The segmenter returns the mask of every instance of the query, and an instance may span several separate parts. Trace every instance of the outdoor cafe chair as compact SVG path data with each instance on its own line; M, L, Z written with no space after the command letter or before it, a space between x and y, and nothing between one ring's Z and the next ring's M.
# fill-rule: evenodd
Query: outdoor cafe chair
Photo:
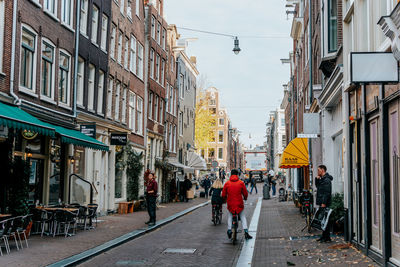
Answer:
M96 228L97 226L97 211L98 205L93 203L89 204L88 205L88 214L87 219L89 219L90 224L90 228L94 228L92 224L94 218L96 221ZM86 221L85 223L85 230L86 228Z
M0 239L3 241L7 254L11 253L10 252L9 242L9 235L11 228L11 221L9 218L8 220L4 220L0 222ZM2 257L3 253L2 254L1 244L0 246L0 254Z
M24 216L19 216L9 219L12 221L11 224L11 228L9 236L9 238L11 237L14 239L17 250L19 250L21 245L21 249L23 249L22 246L22 242L20 236L18 232L18 228L22 225L22 217ZM20 245L19 247L18 242L19 240Z
M33 209L32 210L32 217L33 225L36 226L41 227L39 228L40 230L41 236L42 238L47 224L49 232L47 233L51 234L52 233L53 225L53 216L54 218L53 212L51 212L44 210L35 208ZM35 232L38 233L39 233L39 231Z
M65 210L58 210L55 212L54 221L54 227L53 236L54 238L56 234L60 234L61 229L66 238L67 237L69 233L70 228L72 229L73 229L73 234L75 234L77 219L79 212L79 210L73 212ZM72 228L71 228L71 224L72 224Z
M26 245L27 249L29 247L28 244L27 237L28 237L26 233L27 231L27 229L32 220L32 214L27 214L29 215L22 216L20 223L17 229L17 232L20 239L21 245L22 249L23 248L21 239L21 235L23 235Z

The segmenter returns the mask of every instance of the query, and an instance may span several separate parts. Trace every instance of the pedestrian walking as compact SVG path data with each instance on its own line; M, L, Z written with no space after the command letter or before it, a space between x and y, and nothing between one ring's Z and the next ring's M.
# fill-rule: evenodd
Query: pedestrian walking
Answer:
M208 196L209 190L211 186L211 182L207 174L205 178L203 181L202 185L205 191L205 197L208 198Z
M251 179L250 177L251 188L250 193L251 195L254 188L257 195L258 194L257 185L256 179L250 175Z
M147 208L149 216L150 217L148 222L145 223L149 225L150 226L154 226L156 222L156 202L158 189L158 185L155 179L155 176L153 172L151 172L148 177L149 180L148 180L146 188L146 192Z
M276 184L278 179L278 175L277 175L273 178L272 178L271 182L272 192L272 196L275 197L276 195Z
M316 204L320 206L320 208L327 208L331 205L332 183L333 177L327 173L327 169L325 165L320 165L318 168L318 175L315 179L315 184L317 189ZM316 241L321 242L331 242L330 233L330 224L328 220L328 224L327 226L323 232L321 237Z
M184 197L184 201L187 202L188 202L188 193L189 191L192 187L192 182L188 179L187 175L185 175L184 180L184 187L185 191L183 197Z

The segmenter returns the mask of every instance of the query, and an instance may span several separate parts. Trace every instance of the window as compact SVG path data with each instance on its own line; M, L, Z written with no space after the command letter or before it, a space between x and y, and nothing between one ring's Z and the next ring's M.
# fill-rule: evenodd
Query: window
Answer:
M154 104L154 120L157 121L158 121L158 114L159 110L158 109L159 98L156 94Z
M166 91L165 89L166 95L166 100L165 98L166 102L166 112L168 112L169 108L168 110L169 106L169 101L170 97L169 92L170 91L169 88L169 84L167 81L166 86Z
M88 0L81 0L81 4L80 19L80 31L83 35L87 36L87 29L88 11Z
M216 108L209 108L209 112L211 115L215 115L216 113Z
M162 98L160 98L160 102L159 107L160 105L160 112L159 110L160 116L159 114L160 119L160 123L163 123L163 108L164 110L163 106L164 102Z
M168 102L169 100L169 106L168 104L169 109L169 113L171 113L172 115L173 111L174 101L174 95L173 88L171 85L169 89L170 93L169 92L170 96Z
M168 141L169 145L169 149L167 150L172 151L173 151L173 127L171 123L169 126L169 133L168 137L169 143Z
M117 60L119 64L121 64L122 58L122 42L123 34L120 30L118 38L118 51Z
M174 115L177 116L177 90L174 90Z
M224 118L220 118L219 121L219 125L222 126L224 125Z
M114 120L119 121L119 112L120 96L120 89L121 85L120 82L117 82L115 93L115 107L114 116Z
M116 27L113 23L112 28L111 34L110 51L110 55L112 59L115 59L115 53L116 31Z
M163 49L165 50L166 48L166 32L165 28L163 28L162 37L161 44Z
M127 17L130 19L132 19L132 12L131 1L133 0L128 0L127 7Z
M156 60L156 72L155 70L156 76L156 81L159 82L160 80L159 81L160 77L160 57L157 53Z
M161 66L161 80L160 82L163 87L165 83L164 79L165 71L165 61L163 58Z
M129 123L128 125L132 132L135 132L136 124L136 103L136 97L134 93L130 91L129 94L129 109L128 113L129 119Z
M102 19L102 24L101 41L101 49L104 51L106 51L107 35L108 22L108 18L107 16L103 14ZM115 44L115 38L114 40L114 46ZM114 29L113 29L114 31L116 30Z
M94 111L94 94L95 76L95 66L92 64L90 64L89 67L88 87L88 102L87 106L90 111Z
M212 159L213 158L215 157L215 149L213 148L209 148L208 151L208 158Z
M161 25L158 21L157 28L157 42L160 46L161 42Z
M1 0L3 1L0 1L0 72L2 72L3 68L3 57L4 45L4 41L5 17L5 1Z
M97 109L97 113L99 114L103 114L103 105L104 87L104 72L100 70L99 74L98 91Z
M140 0L135 0L136 4L136 16L140 17Z
M57 2L56 0L44 0L44 9L49 12L55 16L56 16L57 6L56 8Z
M42 54L41 73L41 77L42 81L41 86L41 95L42 95L49 98L53 98L53 78L54 68L53 70L54 64L54 46L43 40L42 45Z
M218 138L218 142L223 143L224 141L224 132L223 131L219 131L218 136L219 134Z
M131 34L130 47L130 71L135 74L136 74L137 69L136 58L136 42L137 44L136 38L132 35Z
M124 56L124 68L127 69L128 69L129 64L128 66L129 51L129 47L130 41L129 43L129 38L125 38Z
M78 71L77 76L78 80L77 85L77 104L82 106L83 104L84 92L83 94L84 86L84 77L85 63L83 59L79 57L78 62Z
M98 8L94 5L93 4L92 17L91 34L91 39L93 43L97 43L97 37L98 25L99 13Z
M124 8L125 0L120 0L120 11L123 15L124 13Z
M337 0L328 0L328 52L332 52L337 50Z
M179 114L179 135L182 136L183 134L183 114L181 111Z
M171 57L171 72L174 72L175 62L175 61L173 57Z
M183 100L184 96L184 78L183 74L180 74L179 83L179 94L180 98L182 98Z
M177 134L176 127L174 124L173 131L174 129L173 134L173 139L174 137L173 146L173 152L176 153L177 136Z
M156 17L152 16L151 21L151 35L154 40L156 39L155 30L155 18Z
M138 52L137 63L137 74L140 79L143 79L143 46L139 43L137 43Z
M59 65L59 101L65 104L69 104L69 83L70 63L70 56L62 52L60 52Z
M218 159L221 160L223 159L223 148L218 148Z
M111 113L112 115L112 103L113 85L114 83L112 77L110 77L109 80L109 82L107 94L107 116L108 118L112 118Z
M285 120L283 117L281 120L281 127L285 127Z
M211 142L216 142L215 132L213 131L209 131L209 136L208 141Z
M286 135L282 135L282 145L285 146L286 146Z
M142 135L143 133L143 102L142 98L138 97L137 98L137 133Z
M148 113L148 117L149 119L153 119L153 93L151 93L149 94Z
M72 0L62 0L61 19L63 23L71 27L72 25Z
M151 49L150 54L150 76L153 80L154 78L154 51L155 50Z
M127 88L124 84L123 88L122 101L122 106L121 119L123 123L126 123L126 111L127 95Z
M20 85L30 90L34 90L35 78L35 65L36 43L36 35L31 32L27 29L23 27L22 32L21 52L20 77Z
M211 106L215 106L216 104L216 100L214 99L210 99L209 102L210 107Z

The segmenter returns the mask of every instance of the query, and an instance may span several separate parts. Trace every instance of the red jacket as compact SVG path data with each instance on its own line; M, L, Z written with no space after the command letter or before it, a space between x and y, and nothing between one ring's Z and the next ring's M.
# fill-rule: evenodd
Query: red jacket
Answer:
M231 213L235 213L239 214L244 208L244 203L243 199L247 201L248 193L246 187L243 181L241 181L237 175L232 175L229 180L225 184L223 188L222 195L223 199L227 199L227 203L228 209Z

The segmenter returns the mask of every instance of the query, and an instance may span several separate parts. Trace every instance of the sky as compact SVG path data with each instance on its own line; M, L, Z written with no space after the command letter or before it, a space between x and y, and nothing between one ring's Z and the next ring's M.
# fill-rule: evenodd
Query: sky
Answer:
M291 47L290 30L292 21L287 19L284 0L164 0L164 14L168 23L177 25L181 38L197 38L195 42L190 42L187 51L188 56L197 56L197 67L200 73L200 77L207 85L216 87L220 93L220 105L228 110L228 114L234 127L239 128L241 142L248 147L263 144L266 140L265 136L266 124L269 118L269 113L279 107L283 97L283 85L288 82L290 74L289 64L281 64L280 58L288 58ZM241 51L237 56L232 52L233 46L233 39L229 37L207 34L179 29L179 27L195 29L238 36L240 44ZM274 36L276 38L259 38L266 37Z

